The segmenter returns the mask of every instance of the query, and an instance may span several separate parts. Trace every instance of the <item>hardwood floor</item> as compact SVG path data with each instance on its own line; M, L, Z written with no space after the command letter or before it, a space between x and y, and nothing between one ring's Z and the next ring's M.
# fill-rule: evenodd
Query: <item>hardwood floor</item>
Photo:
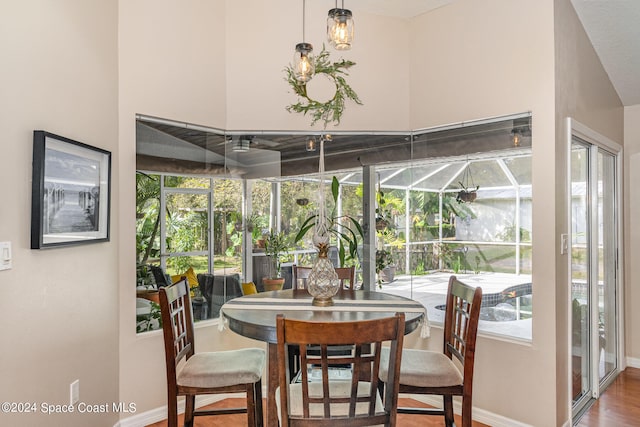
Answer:
M231 415L226 415L210 417L196 417L194 421L194 427L227 427L246 426L247 422L246 414L235 414ZM406 427L440 427L445 425L442 417L399 414L397 421L399 426ZM231 407L243 405L244 399L226 399L213 405L211 407ZM419 406L426 407L428 406L411 399L399 398L399 406ZM148 425L147 427L167 427L167 420ZM473 422L473 427L490 427L477 422ZM183 416L179 415L179 425L182 426L183 420ZM455 416L457 426L461 425L459 417Z
M577 427L599 427L622 426L635 426L640 425L640 369L634 368L626 368L617 378L605 391L602 395L579 421Z
M580 420L576 427L590 427L633 426L640 425L640 369L632 368L626 368L599 399ZM246 414L236 414L213 417L199 417L195 419L194 427L233 427L246 425ZM398 425L404 427L439 427L444 425L443 418L398 414ZM227 399L214 405L220 407L229 407L243 405L244 399ZM410 399L400 398L400 406L427 406ZM168 427L165 420L150 425L147 427ZM489 426L474 421L473 427L487 427ZM456 415L456 422L459 426L459 419ZM182 415L181 415L179 425L182 425Z

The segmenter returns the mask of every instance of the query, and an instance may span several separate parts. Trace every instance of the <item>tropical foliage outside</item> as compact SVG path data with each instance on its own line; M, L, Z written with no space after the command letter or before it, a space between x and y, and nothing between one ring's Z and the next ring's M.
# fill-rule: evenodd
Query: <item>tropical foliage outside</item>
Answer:
M137 175L136 210L136 251L139 268L138 282L148 274L142 267L151 263L158 264L160 253L160 223L165 222L166 250L170 255L166 263L168 274L178 273L192 266L197 273L209 271L208 239L212 238L213 268L239 272L241 266L243 226L251 233L252 241L256 247L271 228L270 217L272 182L257 180L253 182L251 194L253 213L249 218L242 218L242 189L240 180L146 174L139 171ZM520 259L515 259L516 230L513 223L506 223L489 239L473 241L461 245L456 237L458 221L474 220L482 206L482 201L471 204L457 204L454 192L442 194L442 212L438 194L414 190L378 189L377 215L386 219L386 226L377 231L379 249L389 253L384 258L398 267L398 272L408 274L425 274L433 270L514 272L518 262L521 272L528 273L531 260L531 233L522 227L519 231ZM280 182L281 218L280 229L291 243L308 220L318 211L318 180L307 179L290 179ZM340 185L341 217L337 223L348 227L353 220L362 224L362 185ZM314 252L311 242L311 233L307 233L292 246L281 262L292 262L295 255L299 264L311 263ZM325 185L326 212L335 212L336 206L330 185ZM165 212L160 213L160 179L165 179ZM352 257L345 257L345 264L359 266L359 253ZM340 239L335 236L333 242L337 247ZM210 234L210 216L213 229Z

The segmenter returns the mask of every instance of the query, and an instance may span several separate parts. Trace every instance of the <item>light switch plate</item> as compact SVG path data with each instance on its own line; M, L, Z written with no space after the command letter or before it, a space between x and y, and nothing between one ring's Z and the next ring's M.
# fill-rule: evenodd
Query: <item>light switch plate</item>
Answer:
M11 242L0 242L0 270L7 270L12 268Z
M561 234L561 254L567 254L569 251L569 238L568 234Z

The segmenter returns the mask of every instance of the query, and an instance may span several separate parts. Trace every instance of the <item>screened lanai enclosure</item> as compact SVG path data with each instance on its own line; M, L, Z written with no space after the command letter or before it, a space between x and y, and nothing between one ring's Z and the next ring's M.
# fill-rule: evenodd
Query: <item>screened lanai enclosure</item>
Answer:
M281 256L282 272L291 287L291 265L311 265L316 255L309 233L303 232L318 210L320 176L318 170L320 138L325 144L325 210L335 229L330 257L334 263L356 267L358 287L408 296L425 304L431 322L441 321L448 277L454 273L470 284L484 287L481 331L529 341L531 337L532 295L531 270L532 237L531 232L531 117L525 114L409 132L316 134L257 131L230 132L150 117L137 118L137 239L138 287L146 287L152 282L150 268L178 277L188 271L224 278L236 277L240 283L253 282L259 291L270 259L264 252L264 238L271 232L281 232L287 247ZM148 323L138 329L152 328Z

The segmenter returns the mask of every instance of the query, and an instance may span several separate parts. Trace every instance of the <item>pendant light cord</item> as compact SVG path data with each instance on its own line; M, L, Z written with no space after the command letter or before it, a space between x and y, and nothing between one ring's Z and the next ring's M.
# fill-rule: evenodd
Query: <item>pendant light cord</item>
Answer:
M320 200L319 213L318 217L320 224L325 224L326 220L326 215L325 211L324 198L325 196L324 191L325 181L324 183L325 175L324 148L324 139L322 136L320 139L319 172L320 180Z
M303 44L305 41L305 24L306 6L306 0L303 0L303 11L302 30L302 38Z
M329 244L329 232L326 218L325 195L325 187L324 176L325 172L324 157L324 138L321 136L320 141L319 170L319 175L320 181L318 190L319 194L318 201L318 212L316 217L316 221L314 229L313 240L314 245L319 248Z

